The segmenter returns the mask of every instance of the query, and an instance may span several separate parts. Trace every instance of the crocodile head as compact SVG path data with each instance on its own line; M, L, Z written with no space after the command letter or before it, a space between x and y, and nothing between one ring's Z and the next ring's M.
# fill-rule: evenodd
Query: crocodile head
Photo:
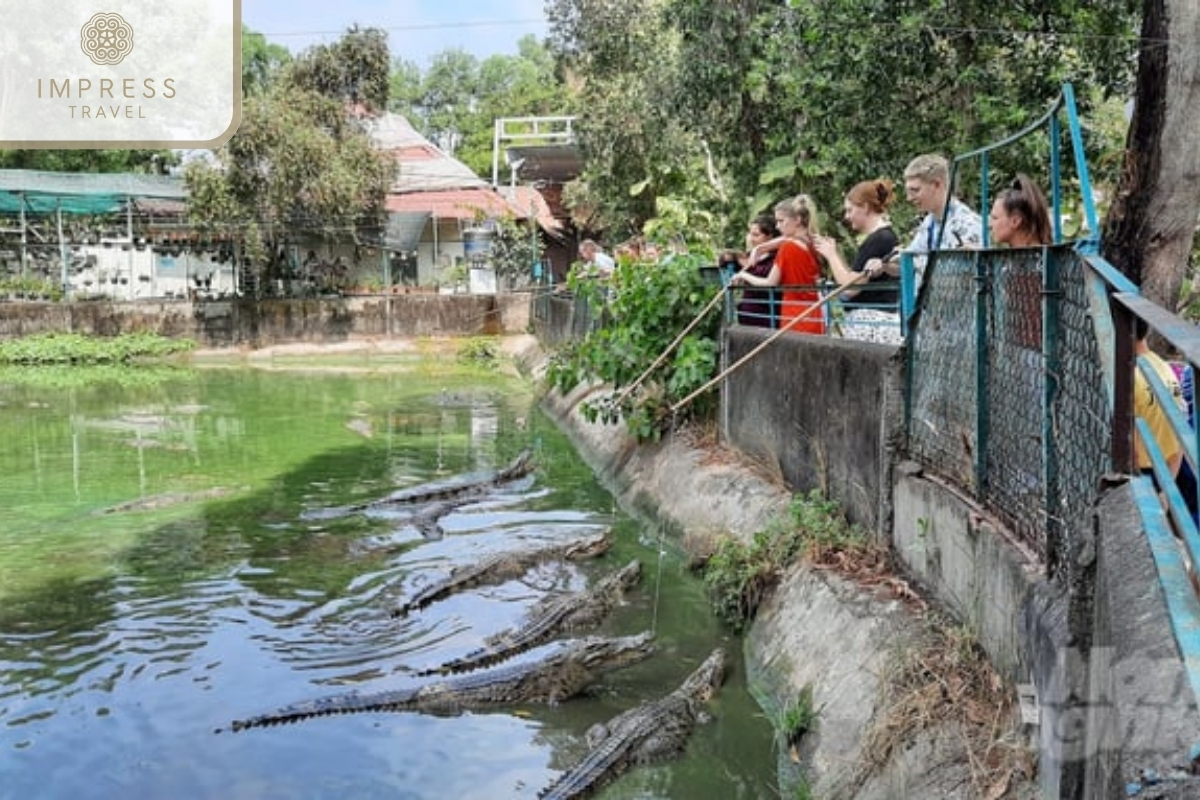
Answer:
M640 580L641 572L641 564L636 558L620 569L605 579L614 583L622 589L628 589L633 587Z
M608 550L612 542L609 538L610 528L602 532L581 538L568 544L563 552L564 557L571 560L583 560L593 558L602 554Z
M637 635L615 638L589 637L576 641L578 661L590 671L598 672L621 668L641 661L649 657L656 649L653 643L654 634L649 631Z
M684 682L677 691L686 697L703 702L709 701L724 680L725 666L725 654L723 648L716 648L708 657Z
M523 474L529 471L532 465L533 459L533 450L529 448L525 448L517 456L510 465L507 471Z

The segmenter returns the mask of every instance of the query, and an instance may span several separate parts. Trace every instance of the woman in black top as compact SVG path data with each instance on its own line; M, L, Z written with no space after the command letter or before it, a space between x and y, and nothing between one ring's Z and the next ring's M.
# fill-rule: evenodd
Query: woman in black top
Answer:
M894 344L902 342L899 314L899 291L894 279L883 270L883 263L895 256L899 241L891 226L887 213L895 197L892 183L884 178L857 183L846 195L844 201L844 219L856 233L864 236L855 254L853 262L848 266L833 238L817 237L816 248L829 265L834 277L840 285L861 284L864 288L845 292L842 297L853 298L855 308L846 315L844 322L845 337ZM887 285L869 286L873 283Z

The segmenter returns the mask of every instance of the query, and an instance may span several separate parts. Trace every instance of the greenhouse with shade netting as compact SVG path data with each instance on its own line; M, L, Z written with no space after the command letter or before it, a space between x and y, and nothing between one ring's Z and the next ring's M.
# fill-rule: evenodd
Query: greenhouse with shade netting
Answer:
M0 170L0 299L14 300L182 298L232 295L241 291L233 241L200 234L188 224L186 210L187 190L181 178L148 174L103 174Z

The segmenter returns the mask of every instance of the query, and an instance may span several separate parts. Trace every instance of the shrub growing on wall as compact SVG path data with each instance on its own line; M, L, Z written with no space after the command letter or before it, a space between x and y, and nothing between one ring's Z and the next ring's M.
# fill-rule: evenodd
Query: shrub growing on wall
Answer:
M611 278L605 280L586 268L576 267L568 278L568 288L585 303L599 323L587 336L563 348L553 357L548 374L554 387L566 393L581 384L602 383L613 386L613 394L585 402L580 410L591 420L615 421L623 418L635 434L642 438L655 437L664 422L670 422L670 407L716 375L719 349L719 306L711 311L679 344L645 382L618 404L614 401L658 358L710 302L717 288L705 281L699 268L708 262L700 256L676 255L657 263L634 261L619 263ZM702 396L692 408L681 409L681 415L713 408L712 395Z

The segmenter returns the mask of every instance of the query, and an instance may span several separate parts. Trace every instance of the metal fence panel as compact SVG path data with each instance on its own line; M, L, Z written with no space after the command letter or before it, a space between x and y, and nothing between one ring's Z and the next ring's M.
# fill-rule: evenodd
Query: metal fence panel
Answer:
M1046 561L1052 574L1064 578L1087 522L1100 476L1108 469L1111 416L1087 286L1090 271L1084 258L1065 245L1044 249L941 252L929 270L909 339L909 455L930 471L959 487L1006 524L1018 539Z

